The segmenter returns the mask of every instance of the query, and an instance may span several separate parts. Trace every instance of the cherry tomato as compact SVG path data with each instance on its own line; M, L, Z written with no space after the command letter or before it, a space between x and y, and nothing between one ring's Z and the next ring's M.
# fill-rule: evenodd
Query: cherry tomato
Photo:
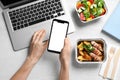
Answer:
M95 16L91 14L90 16L93 20L95 17Z
M85 17L83 13L80 13L80 18L83 22L85 19Z
M92 5L94 2L94 0L87 0L91 2Z

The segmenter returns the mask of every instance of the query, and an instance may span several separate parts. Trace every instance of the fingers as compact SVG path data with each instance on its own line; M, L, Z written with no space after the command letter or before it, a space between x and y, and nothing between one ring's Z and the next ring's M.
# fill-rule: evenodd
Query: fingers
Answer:
M71 46L69 38L65 38L64 44L64 48L67 48Z
M35 40L38 35L38 33L42 31L43 30L38 30L40 31L36 31L33 36L32 39L32 41L36 41Z
M43 39L45 35L46 34L44 29L40 30L36 32L35 33L33 36L32 42L39 42L37 41L42 42Z
M39 41L42 42L46 34L46 31L44 29L43 31L40 37L39 36Z
M40 32L39 31L36 37L35 40L37 43L39 40L39 39L43 33L43 31L42 29Z

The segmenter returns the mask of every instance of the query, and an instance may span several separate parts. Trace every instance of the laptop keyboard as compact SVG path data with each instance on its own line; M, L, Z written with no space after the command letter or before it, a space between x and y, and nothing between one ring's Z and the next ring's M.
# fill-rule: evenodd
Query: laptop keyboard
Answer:
M62 7L60 0L46 0L44 1L30 5L30 6L25 7L9 12L9 14L12 24L14 32L15 31L29 26L45 21L52 19L56 17L61 16L65 14Z

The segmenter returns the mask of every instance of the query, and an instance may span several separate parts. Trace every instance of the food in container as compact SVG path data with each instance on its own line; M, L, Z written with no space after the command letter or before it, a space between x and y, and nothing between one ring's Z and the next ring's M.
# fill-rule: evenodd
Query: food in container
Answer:
M76 10L78 14L78 16L79 16L81 21L85 23L86 22L88 22L101 17L101 16L105 15L107 10L104 0L79 0L76 5Z
M83 39L85 40L80 40L77 42L76 57L77 62L103 62L106 58L106 53L105 55L106 49L106 45L104 40L100 39Z

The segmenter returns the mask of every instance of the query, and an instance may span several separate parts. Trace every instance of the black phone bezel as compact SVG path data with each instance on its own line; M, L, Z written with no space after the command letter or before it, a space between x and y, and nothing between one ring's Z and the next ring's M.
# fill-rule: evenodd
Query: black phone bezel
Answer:
M67 37L67 35L69 27L69 22L67 21L57 19L53 19L51 28L50 32L49 41L50 42L52 32L53 26L54 21L56 21L60 23L67 23L68 24L65 37ZM48 49L50 44L49 42L48 44L48 48L46 49L50 52L59 53L60 54L62 52L50 50Z

